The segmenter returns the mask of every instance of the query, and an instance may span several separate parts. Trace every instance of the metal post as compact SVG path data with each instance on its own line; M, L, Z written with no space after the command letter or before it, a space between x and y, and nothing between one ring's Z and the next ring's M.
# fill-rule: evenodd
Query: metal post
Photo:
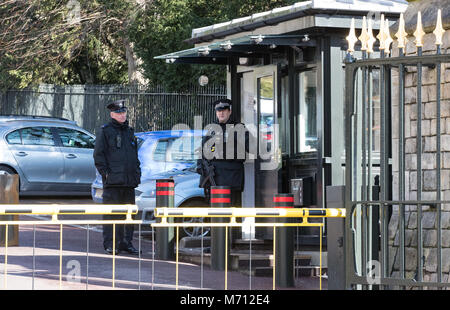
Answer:
M422 176L422 154L423 150L422 141L422 62L417 62L417 94L416 98L417 104L417 130L416 143L417 165L417 202L422 200L423 185ZM417 204L417 268L416 281L423 281L423 272L424 256L423 241L422 212L422 204ZM422 47L418 45L417 50L417 55L422 57ZM437 115L436 117L438 118L441 116ZM440 133L436 133L437 136ZM420 286L419 289L423 289Z
M437 61L436 68L436 111L436 153L436 167L437 171L436 180L436 200L439 201L441 200L441 117L440 119L441 111L441 63ZM437 219L436 217L437 225L437 281L440 282L442 281L442 216L442 205L437 203ZM441 54L441 44L436 45L437 50L436 54L439 55Z
M294 229L291 227L278 227L276 230L276 239L275 260L276 270L275 275L276 281L276 285L280 287L295 287L294 278ZM276 208L294 208L294 198L293 194L276 194L273 199L275 209ZM278 222L290 222L291 218L278 218Z
M19 204L19 179L18 175L12 175L0 174L0 204ZM6 242L10 246L19 246L19 229L18 225L12 225L10 226L0 226L0 245L4 245ZM0 220L11 221L16 221L19 219L18 215L0 215ZM5 229L8 229L8 240L5 239Z
M221 227L211 227L211 268L214 270L218 270L222 271L225 270L226 261L229 255L230 251L225 249L226 244L225 240L226 236L225 228ZM230 187L226 186L211 186L211 193L210 206L213 208L227 208L231 207L231 191ZM226 218L216 218L214 222L222 223L226 222ZM227 246L228 248L230 243L228 243Z
M155 255L156 259L166 260L170 260L174 259L174 235L172 227L157 227L155 230L156 236L156 240ZM160 179L156 181L156 208L160 208L165 207L174 208L174 179ZM157 218L157 222L161 222L161 218Z
M345 235L345 219L341 218L327 218L327 256L328 278L328 290L343 290L346 288L345 277L345 250L344 245ZM344 204L345 186L326 186L327 208L342 208Z
M381 242L380 227L380 204L375 204L371 206L371 232L372 230L371 237L371 250L372 254L371 259L374 261L380 261L380 251L381 247L380 240ZM375 178L374 184L372 187L372 201L380 201L380 183L378 174ZM381 286L377 285L372 285L372 290L379 290Z

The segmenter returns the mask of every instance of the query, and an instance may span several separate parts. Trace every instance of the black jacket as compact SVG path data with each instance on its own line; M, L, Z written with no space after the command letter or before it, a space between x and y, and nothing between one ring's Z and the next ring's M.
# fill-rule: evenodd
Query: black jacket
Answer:
M117 187L127 187L134 188L139 185L141 175L140 162L138 158L137 144L137 140L134 134L134 129L128 125L128 121L122 124L113 119L110 122L102 126L99 131L97 136L93 155L96 168L101 175L104 188Z
M249 149L249 134L247 129L244 138L238 135L238 131L234 131L234 153L232 158L227 158L227 150L229 151L229 155L231 155L230 146L230 133L227 133L227 125L240 125L245 128L243 124L229 120L227 123L223 124L215 123L222 128L223 153L221 157L219 154L208 162L214 167L214 180L217 186L229 186L234 190L242 191L244 187L244 165L245 157L238 156L238 152L243 146L246 153ZM204 150L205 144L216 134L213 132L208 132L202 139L202 157L205 158ZM201 174L200 181L200 186L202 185L203 181L206 177L204 170L200 169L201 164L201 160L198 160L197 165L197 171ZM211 186L210 182L206 182L203 187L207 188ZM217 144L211 147L218 148ZM242 146L243 142L246 145Z

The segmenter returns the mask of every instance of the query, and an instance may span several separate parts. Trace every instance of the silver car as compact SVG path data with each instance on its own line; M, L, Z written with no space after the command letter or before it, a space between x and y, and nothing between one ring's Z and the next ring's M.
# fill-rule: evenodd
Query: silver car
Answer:
M95 143L95 136L87 131L81 128L74 122L66 119L60 118L33 116L0 116L0 173L13 174L19 174L20 195L88 195L90 191L90 186L95 178L95 168L93 158L93 151Z

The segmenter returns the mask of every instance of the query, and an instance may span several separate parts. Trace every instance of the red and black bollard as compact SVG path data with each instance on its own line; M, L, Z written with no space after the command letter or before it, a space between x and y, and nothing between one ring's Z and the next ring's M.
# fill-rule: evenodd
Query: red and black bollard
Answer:
M211 268L214 270L218 270L222 271L225 270L225 252L229 257L230 249L230 242L228 242L228 252L225 248L226 242L226 228L222 227L211 227ZM212 186L210 192L211 196L210 200L210 204L211 208L231 208L231 191L230 187L226 186ZM225 223L227 219L219 217L218 218L214 218L214 222L221 223Z
M170 260L174 259L174 244L175 240L174 231L173 227L157 227L155 230L156 235L155 258L162 260ZM174 179L160 179L156 181L156 208L160 208L164 207L173 208L174 206ZM161 218L157 218L157 222L161 222Z
M275 250L276 268L275 272L276 284L281 287L292 287L295 285L294 280L294 235L295 231L293 227L276 227L276 243ZM294 198L292 194L278 194L273 197L274 207L277 208L294 208ZM286 223L293 222L291 218L278 218L277 222L284 222Z

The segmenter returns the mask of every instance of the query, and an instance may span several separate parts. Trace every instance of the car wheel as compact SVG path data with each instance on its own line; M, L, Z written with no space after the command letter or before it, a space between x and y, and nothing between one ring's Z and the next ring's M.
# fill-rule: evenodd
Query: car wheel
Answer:
M206 226L207 227L180 227L179 235L180 239L184 237L189 237L198 238L207 236L210 232L210 227ZM180 208L199 207L206 207L210 206L203 201L199 199L194 199L196 200L191 200L179 206ZM179 219L179 222L188 223L205 223L209 222L209 218L195 217L184 217Z
M0 166L0 175L3 174L9 175L13 175L17 173L16 172L10 168L5 166Z
M12 169L6 166L4 166L0 165L0 175L15 175L18 173ZM20 190L20 177L19 179L19 192Z

